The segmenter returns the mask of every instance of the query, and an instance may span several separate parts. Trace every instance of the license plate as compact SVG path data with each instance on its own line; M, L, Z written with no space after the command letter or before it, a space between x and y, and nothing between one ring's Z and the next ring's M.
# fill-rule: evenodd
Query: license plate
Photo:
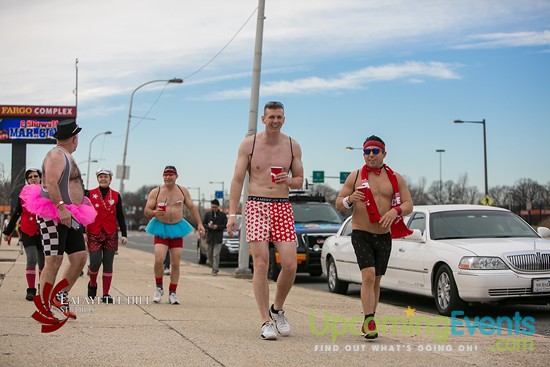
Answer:
M550 278L542 278L538 279L533 279L532 282L532 292L535 293L543 293L550 292Z

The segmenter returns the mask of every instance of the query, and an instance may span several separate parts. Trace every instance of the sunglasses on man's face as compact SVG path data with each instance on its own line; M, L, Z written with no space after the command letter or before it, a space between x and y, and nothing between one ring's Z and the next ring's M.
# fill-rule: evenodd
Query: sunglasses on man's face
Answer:
M383 150L379 148L373 148L371 149L364 149L364 154L366 155L370 155L371 151L374 155L377 155Z
M27 176L27 179L37 178L41 177L38 175L31 175Z

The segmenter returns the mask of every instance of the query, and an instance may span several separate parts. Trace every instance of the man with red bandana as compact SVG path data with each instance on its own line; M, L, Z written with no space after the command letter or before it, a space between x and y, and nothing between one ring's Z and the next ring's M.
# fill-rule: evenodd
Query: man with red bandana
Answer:
M86 227L87 241L90 263L88 273L90 280L88 284L88 297L95 298L97 294L97 279L100 266L103 264L103 269L102 280L103 290L102 302L107 303L113 303L113 299L109 294L112 278L114 257L119 245L118 232L119 227L121 232L120 245L125 245L127 242L127 231L121 197L119 193L110 188L110 184L112 180L112 171L108 169L99 169L96 174L99 186L89 191L87 195L97 212L96 220Z
M364 319L362 330L363 336L368 339L377 338L378 334L374 317L380 294L380 280L386 271L391 251L392 238L400 238L412 233L404 224L402 217L412 213L413 205L410 193L402 176L392 171L384 162L387 153L384 141L376 136L372 135L366 139L363 145L363 156L366 164L360 169L350 174L340 192L336 202L336 208L341 211L348 209L353 209L352 225L352 242L362 276L361 297Z
M171 266L169 290L169 303L174 305L179 304L176 291L180 275L180 263L184 237L193 231L193 227L183 218L184 205L188 208L197 224L199 235L204 236L205 230L202 224L198 208L194 205L188 190L175 182L179 176L175 166L166 166L163 172L164 184L152 190L148 197L144 212L145 216L150 219L145 231L154 235L154 253L155 257L154 270L156 288L152 301L159 304L164 293L163 286L163 263L169 250Z

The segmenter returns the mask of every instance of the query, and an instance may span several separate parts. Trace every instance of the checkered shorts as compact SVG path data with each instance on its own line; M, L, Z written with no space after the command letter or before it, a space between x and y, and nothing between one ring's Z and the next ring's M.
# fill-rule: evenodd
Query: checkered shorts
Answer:
M37 221L39 225L42 244L45 256L55 256L62 255L65 253L70 254L85 250L84 239L81 231L66 227L65 225L55 223L53 220L46 220L43 218L37 216Z
M294 217L292 207L288 199L256 197L250 196L246 203L246 238L247 242L292 242L296 241L296 234L294 224Z

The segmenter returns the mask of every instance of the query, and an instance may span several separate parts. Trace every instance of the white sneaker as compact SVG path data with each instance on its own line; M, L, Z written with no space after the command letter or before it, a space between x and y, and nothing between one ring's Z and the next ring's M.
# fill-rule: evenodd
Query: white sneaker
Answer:
M276 330L282 335L280 336L289 336L291 331L291 329L287 319L284 314L284 310L280 310L276 313L273 313L271 307L269 309L269 314L270 318L274 321Z
M164 293L162 288L157 287L155 292L153 296L153 302L158 303L162 302L161 301L161 298L163 294Z
M170 269L169 268L165 268L164 271L164 275L170 275Z
M173 292L169 294L169 303L172 304L180 304L175 292Z
M271 322L267 321L262 325L261 330L261 338L264 340L276 340L277 338L277 334L274 326Z

